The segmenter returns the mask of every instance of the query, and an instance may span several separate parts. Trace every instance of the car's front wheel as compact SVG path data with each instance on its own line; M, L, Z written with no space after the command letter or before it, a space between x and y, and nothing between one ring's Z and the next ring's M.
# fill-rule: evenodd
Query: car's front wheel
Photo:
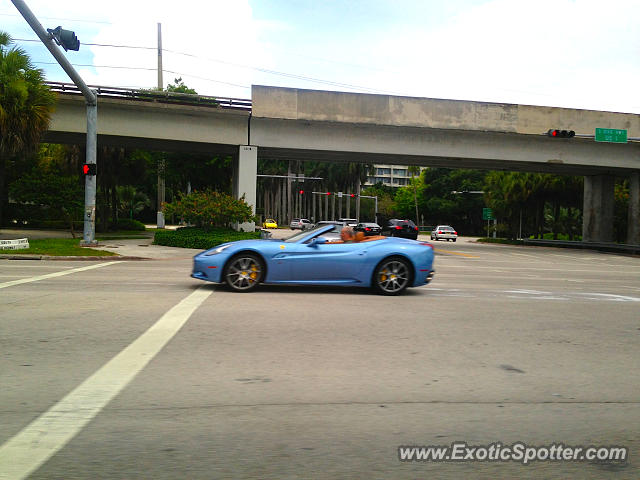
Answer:
M230 259L225 269L224 276L225 283L233 290L239 292L247 292L252 290L262 281L264 274L264 268L261 259L256 255L249 253L244 253L236 256Z
M392 257L382 261L375 270L373 280L373 287L376 292L385 295L397 295L403 292L409 285L411 275L411 271L407 261L398 257Z

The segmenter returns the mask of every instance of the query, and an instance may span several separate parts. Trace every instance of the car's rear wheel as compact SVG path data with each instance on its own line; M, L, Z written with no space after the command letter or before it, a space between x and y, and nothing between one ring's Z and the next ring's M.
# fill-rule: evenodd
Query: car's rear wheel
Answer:
M264 267L261 259L256 255L249 253L244 253L231 258L225 268L224 277L225 283L233 290L239 292L247 292L252 290L263 280L264 274Z
M392 257L382 261L378 266L374 272L373 285L374 290L379 293L385 295L397 295L403 292L409 285L411 274L410 266L406 260L398 257Z

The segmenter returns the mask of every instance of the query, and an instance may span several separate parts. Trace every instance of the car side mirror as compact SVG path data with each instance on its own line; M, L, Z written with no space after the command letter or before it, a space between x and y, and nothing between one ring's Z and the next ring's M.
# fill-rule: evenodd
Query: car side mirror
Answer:
M319 245L325 244L327 243L327 239L324 237L317 237L313 239L312 239L308 246L313 247L315 247Z

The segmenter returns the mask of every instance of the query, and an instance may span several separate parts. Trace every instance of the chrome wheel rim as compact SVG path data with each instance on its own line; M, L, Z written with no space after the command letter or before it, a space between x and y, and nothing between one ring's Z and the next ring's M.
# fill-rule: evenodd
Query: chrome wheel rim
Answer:
M405 263L400 261L395 260L386 263L378 270L377 279L379 288L385 292L390 293L395 293L400 291L407 286L409 279L409 270Z
M241 290L247 290L253 287L260 281L262 270L260 264L253 257L241 257L234 260L228 268L227 277L229 283L234 289Z

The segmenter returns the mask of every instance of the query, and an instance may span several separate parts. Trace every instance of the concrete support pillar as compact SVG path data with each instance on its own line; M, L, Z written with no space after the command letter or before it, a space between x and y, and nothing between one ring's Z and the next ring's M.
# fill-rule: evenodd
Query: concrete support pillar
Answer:
M629 188L630 192L628 212L628 229L627 244L640 245L640 171L636 171L631 174L629 182Z
M614 218L614 177L610 175L593 175L584 177L583 227L583 241L588 242L614 242L613 222Z
M242 145L239 148L239 155L234 159L233 172L233 194L234 198L239 199L244 195L246 202L252 207L252 211L255 215L255 209L257 194L257 147ZM245 222L245 223L233 225L236 230L251 231L255 231L255 222Z

